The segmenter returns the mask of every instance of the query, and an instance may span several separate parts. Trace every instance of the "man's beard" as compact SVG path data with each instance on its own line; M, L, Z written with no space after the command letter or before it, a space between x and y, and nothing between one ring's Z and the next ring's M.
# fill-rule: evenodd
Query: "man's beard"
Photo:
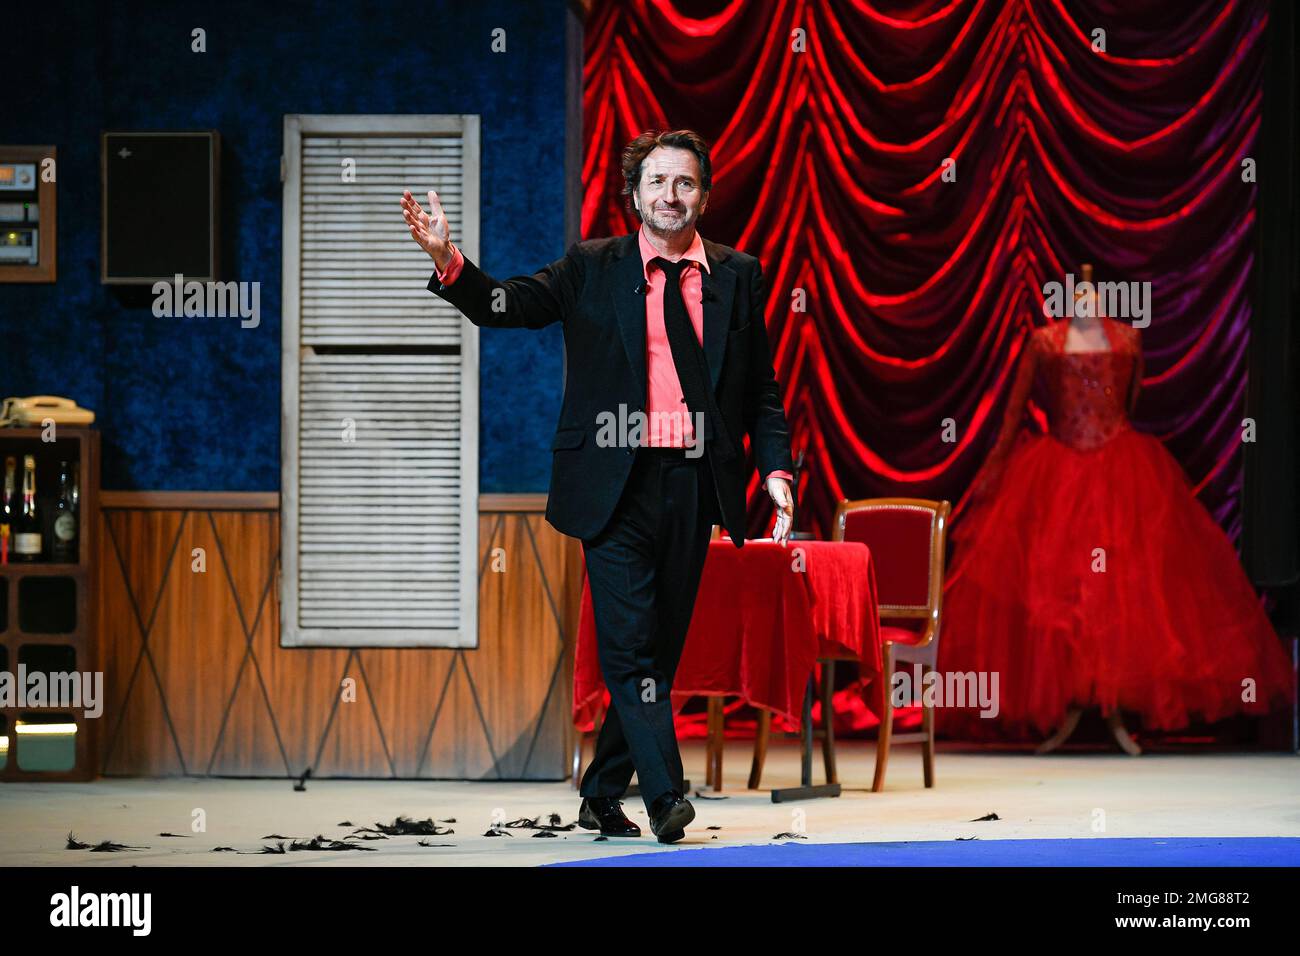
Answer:
M663 233L675 233L685 231L693 225L694 219L684 210L680 210L680 216L666 215L661 212L653 211L648 221L648 225L654 230Z

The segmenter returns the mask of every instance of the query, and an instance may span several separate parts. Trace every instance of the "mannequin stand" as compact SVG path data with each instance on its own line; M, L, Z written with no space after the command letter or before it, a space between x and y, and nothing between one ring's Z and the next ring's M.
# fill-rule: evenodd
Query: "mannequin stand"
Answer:
M1079 707L1073 707L1068 711L1063 723L1056 733L1037 748L1035 753L1040 755L1054 751L1064 744L1076 730L1084 710ZM1143 751L1125 727L1120 713L1116 711L1108 714L1104 714L1105 722L1110 733L1123 751L1132 756L1139 756Z

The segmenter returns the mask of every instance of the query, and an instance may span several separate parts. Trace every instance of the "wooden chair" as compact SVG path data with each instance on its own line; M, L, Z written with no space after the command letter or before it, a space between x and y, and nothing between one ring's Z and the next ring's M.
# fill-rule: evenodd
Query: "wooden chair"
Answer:
M880 683L881 721L872 791L882 791L892 743L919 742L923 745L924 787L933 787L935 738L933 706L923 706L922 731L897 735L893 733L892 676L895 662L920 664L922 677L935 669L941 626L945 552L950 502L908 498L879 498L840 502L834 518L832 541L862 541L871 549L876 573L881 630L883 664ZM826 659L822 665L830 674L823 673L823 709L831 716L829 697L833 681L834 659ZM827 779L833 780L833 739L829 717L825 738L831 764ZM920 622L920 626L899 626L904 623Z
M892 728L891 674L896 661L921 663L923 669L934 670L940 630L947 525L951 507L950 502L908 498L883 498L841 502L834 517L832 541L862 541L871 549L876 572L883 661L880 694L882 717L872 791L882 791L891 743L923 742L925 787L933 787L934 735L933 707L923 708L923 732L895 735ZM833 720L833 695L836 660L858 660L850 657L820 657L821 670L819 688L823 727L814 736L820 737L827 783L838 783ZM768 744L770 713L760 713L748 786L753 790L759 786ZM919 629L886 624L893 620L925 622Z

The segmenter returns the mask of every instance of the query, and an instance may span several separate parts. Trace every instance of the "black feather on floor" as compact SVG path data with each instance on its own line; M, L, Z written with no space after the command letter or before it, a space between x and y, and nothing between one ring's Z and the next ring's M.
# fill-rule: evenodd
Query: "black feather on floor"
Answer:
M554 830L546 829L541 829L531 835L535 838L557 838L557 834Z
M785 839L800 839L807 840L807 835L788 831L778 834L770 839L776 840Z
M489 837L512 836L514 835L505 830L491 826L482 836Z
M240 852L231 847L224 846L220 846L212 849L210 852L235 852L237 853Z
M66 849L75 850L85 849L91 852L118 852L130 850L148 849L150 847L140 846L131 846L118 843L109 840L105 840L93 846L77 840L71 831L67 835Z
M978 840L979 838L975 836L968 837L962 837L954 838L958 841L963 841Z
M292 851L322 850L327 851L347 851L352 850L374 852L376 848L363 847L350 843L326 838L322 835L318 835L309 841L301 841L295 840L291 842L288 849Z
M720 830L723 828L718 825L712 825L705 828L708 830Z
M118 852L132 850L148 849L150 847L142 846L130 846L117 843L109 840L106 840L90 848L90 852Z
M547 831L570 831L576 827L576 822L565 825L561 823L561 817L557 814L551 813L548 818L550 822L545 824L538 823L538 818L520 818L503 824L504 828L519 829L533 829Z
M997 821L1001 819L996 812L991 812L983 816L970 821L968 822L974 822Z
M438 826L430 817L416 822L404 816L398 816L391 824L375 823L373 827L361 827L354 829L353 833L379 833L387 836L414 835L428 836L437 835L447 835L453 833L452 829Z
M286 853L283 841L274 846L276 847L264 846L258 852L262 854L282 854Z
M343 821L336 825L341 827L348 826L355 826L351 821Z
M453 844L434 844L426 840L419 840L416 845L423 847L453 847L457 845Z
M270 840L284 840L291 839L281 834L273 833L265 836L261 839Z
M731 798L726 795L706 795L697 790L693 795L692 799L713 800L723 800Z
M178 834L167 832L163 832L158 834L159 837L182 838L190 838L190 835Z

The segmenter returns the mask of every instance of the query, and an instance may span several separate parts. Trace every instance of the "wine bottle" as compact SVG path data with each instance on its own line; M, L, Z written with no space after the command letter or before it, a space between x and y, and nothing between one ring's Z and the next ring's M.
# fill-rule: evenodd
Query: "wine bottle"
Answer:
M0 563L7 563L12 549L12 526L17 510L17 503L15 485L16 459L12 456L7 456L5 464L3 492L0 498Z
M54 506L54 516L52 524L51 551L52 560L59 563L78 563L78 518L73 490L73 475L68 461L61 461L59 494Z
M35 459L34 455L23 455L24 468L21 506L13 524L13 558L17 561L32 562L42 560L42 540L41 525L37 507Z

